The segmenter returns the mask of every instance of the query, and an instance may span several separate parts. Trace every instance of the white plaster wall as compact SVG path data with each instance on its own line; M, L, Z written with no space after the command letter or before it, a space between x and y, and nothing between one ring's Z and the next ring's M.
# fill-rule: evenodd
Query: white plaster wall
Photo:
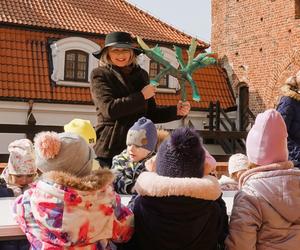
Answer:
M96 114L95 107L91 105L57 104L38 103L34 103L32 111L35 118L37 122L36 125L54 125L61 126L67 123L73 119L78 118L90 120L94 126L96 122ZM22 102L0 102L0 118L1 116L0 124L26 124L27 112L29 108L28 103ZM7 148L8 144L12 141L18 139L25 138L25 134L8 134L0 133L0 153L8 153Z
M94 126L96 123L96 113L94 105L55 104L47 103L34 103L32 111L37 122L36 125L53 125L62 126L75 118L78 118L90 120ZM28 103L22 102L10 102L0 101L0 110L1 124L26 124L27 114L29 107ZM185 125L187 125L190 119L196 130L203 130L205 125L209 123L206 112L201 112L191 111L189 115L185 120ZM8 153L7 148L8 144L14 140L18 139L25 138L25 134L8 134L0 133L0 153ZM165 129L174 129L183 126L182 120L178 120L173 122L157 124L157 127ZM218 146L212 146L208 145L207 147L211 153L222 154L222 149ZM234 118L236 114L234 111L228 114L232 118Z

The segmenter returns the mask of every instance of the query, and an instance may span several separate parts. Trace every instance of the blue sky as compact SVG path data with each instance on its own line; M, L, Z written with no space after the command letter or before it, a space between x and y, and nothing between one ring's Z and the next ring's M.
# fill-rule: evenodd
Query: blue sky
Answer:
M190 35L206 42L210 43L211 23L211 6L210 0L147 0L126 0L135 5L141 9L146 11L150 14L169 24L178 29Z

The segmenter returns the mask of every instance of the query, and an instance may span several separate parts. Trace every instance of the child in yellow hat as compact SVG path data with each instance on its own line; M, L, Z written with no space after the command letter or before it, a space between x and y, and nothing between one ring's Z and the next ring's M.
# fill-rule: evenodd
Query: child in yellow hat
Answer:
M80 118L76 118L71 121L68 124L64 125L64 131L66 132L70 132L76 134L80 136L92 147L95 145L96 141L96 133L93 127L93 126L89 120L79 119ZM93 160L93 165L92 169L95 170L99 169L100 167L99 162L95 160Z

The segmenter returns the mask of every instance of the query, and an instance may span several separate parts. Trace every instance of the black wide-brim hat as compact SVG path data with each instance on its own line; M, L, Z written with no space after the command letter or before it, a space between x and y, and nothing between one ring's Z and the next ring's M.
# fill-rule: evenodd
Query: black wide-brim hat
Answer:
M114 32L107 34L107 35L105 39L105 46L101 49L91 54L97 58L100 59L101 55L106 48L111 47L124 48L128 48L133 49L134 53L137 55L141 54L143 51L135 46L135 44L130 34L126 32Z

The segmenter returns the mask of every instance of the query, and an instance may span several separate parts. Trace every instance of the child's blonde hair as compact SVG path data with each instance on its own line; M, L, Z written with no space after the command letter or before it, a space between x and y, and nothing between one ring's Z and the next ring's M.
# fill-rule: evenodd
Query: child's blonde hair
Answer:
M157 138L156 151L157 151L162 142L170 136L170 135L169 131L162 129L157 129Z

